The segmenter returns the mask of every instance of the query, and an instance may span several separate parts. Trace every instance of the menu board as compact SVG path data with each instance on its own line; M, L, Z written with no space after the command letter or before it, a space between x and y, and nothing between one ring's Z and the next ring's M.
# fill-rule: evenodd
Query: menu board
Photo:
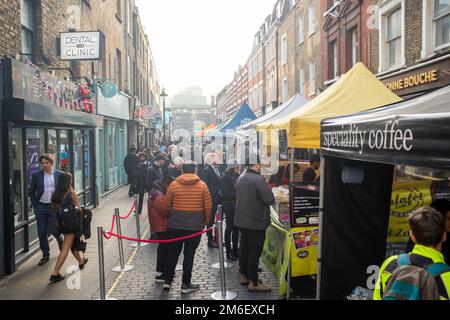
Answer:
M319 203L320 193L320 182L310 182L306 183L296 183L290 187L290 198L291 220L291 226L294 227L310 226L319 224L319 211L320 207Z
M279 152L280 160L288 160L288 143L287 134L286 130L280 130L278 134L279 134Z

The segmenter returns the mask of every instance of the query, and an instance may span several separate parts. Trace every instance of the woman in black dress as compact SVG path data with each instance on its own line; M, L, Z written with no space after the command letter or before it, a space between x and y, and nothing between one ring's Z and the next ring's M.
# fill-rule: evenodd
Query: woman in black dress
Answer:
M50 278L50 282L57 282L62 280L66 277L60 274L60 270L62 266L67 258L69 251L72 251L73 256L77 259L80 269L83 269L88 260L87 258L82 258L79 251L78 251L80 239L76 237L81 237L82 219L82 213L77 195L72 187L72 175L68 173L62 173L60 177L54 193L52 197L52 206L56 213L57 221L60 232L64 235L64 241L53 272Z

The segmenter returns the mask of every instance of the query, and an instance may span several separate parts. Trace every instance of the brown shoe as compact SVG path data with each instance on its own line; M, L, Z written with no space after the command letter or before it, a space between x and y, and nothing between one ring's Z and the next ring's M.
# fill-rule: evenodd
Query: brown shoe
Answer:
M270 292L272 288L267 285L262 284L259 280L257 286L254 285L253 281L251 281L248 286L248 291L253 292Z
M250 282L249 278L246 275L242 274L240 276L240 284L244 286L248 286Z

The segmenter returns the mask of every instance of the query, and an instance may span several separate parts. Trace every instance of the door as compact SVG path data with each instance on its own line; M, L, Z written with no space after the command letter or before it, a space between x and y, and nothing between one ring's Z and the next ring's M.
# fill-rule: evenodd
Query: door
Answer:
M107 189L110 190L118 185L119 170L118 159L119 143L118 139L119 133L119 129L118 122L114 121L108 121L107 128L107 148L106 159L108 174L107 185Z
M94 173L93 148L94 144L93 143L93 130L83 130L83 141L84 145L83 158L83 162L84 168L83 172L85 196L85 205L88 206L94 203L94 194L95 194L93 186L94 186L94 176L93 171Z

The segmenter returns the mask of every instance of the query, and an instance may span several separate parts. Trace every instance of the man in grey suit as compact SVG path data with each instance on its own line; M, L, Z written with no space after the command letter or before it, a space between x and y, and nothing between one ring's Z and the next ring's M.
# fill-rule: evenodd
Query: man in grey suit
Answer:
M29 193L34 210L37 222L38 233L40 244L40 248L43 254L43 258L40 260L39 265L43 265L49 261L50 253L48 238L48 233L52 234L57 239L60 250L63 241L62 236L57 227L56 214L51 206L51 199L57 185L61 172L54 169L54 162L53 155L49 154L44 154L40 156L40 162L43 169L40 171L33 174L30 186Z

